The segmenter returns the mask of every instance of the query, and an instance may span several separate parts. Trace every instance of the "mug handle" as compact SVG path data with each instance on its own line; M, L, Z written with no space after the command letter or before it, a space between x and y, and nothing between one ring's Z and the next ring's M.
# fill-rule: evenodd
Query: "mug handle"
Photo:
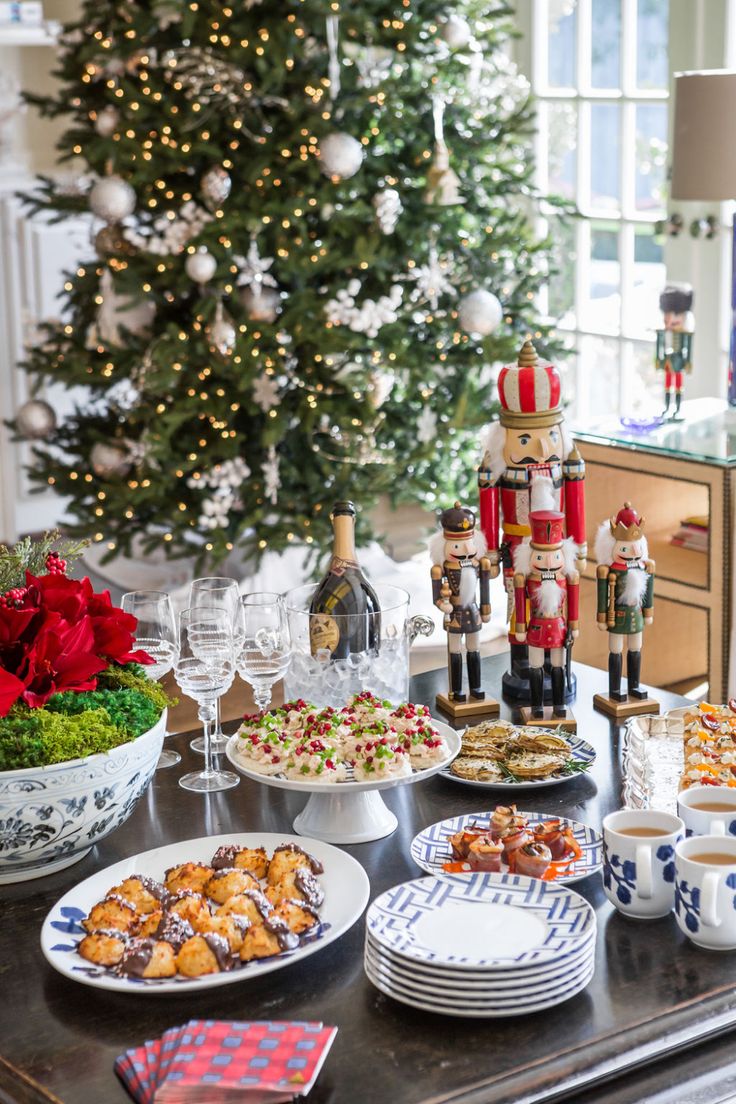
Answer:
M726 832L726 827L725 820L718 819L711 822L709 826L709 834L719 836L725 836Z
M637 889L637 896L642 899L651 899L653 892L652 861L652 850L650 846L642 844L636 847Z
M700 920L707 927L719 927L722 921L717 916L717 893L719 882L719 875L714 871L709 871L705 874L701 890Z

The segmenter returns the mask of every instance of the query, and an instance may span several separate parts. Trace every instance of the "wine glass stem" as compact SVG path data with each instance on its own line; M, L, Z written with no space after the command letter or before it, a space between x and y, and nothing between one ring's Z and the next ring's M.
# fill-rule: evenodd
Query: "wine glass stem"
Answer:
M257 682L253 686L255 702L261 712L265 711L270 704L271 700L271 683Z
M214 738L220 740L223 738L223 734L221 724L221 718L220 699L218 698L215 704L215 721Z
M202 774L206 777L213 775L212 755L211 736L214 713L212 703L208 702L201 706L199 713L203 726L204 758L205 762Z

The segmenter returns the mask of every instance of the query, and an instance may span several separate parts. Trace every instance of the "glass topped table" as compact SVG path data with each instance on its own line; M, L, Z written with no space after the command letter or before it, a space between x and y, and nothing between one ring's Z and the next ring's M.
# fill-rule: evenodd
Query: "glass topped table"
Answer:
M725 400L713 398L702 398L685 401L682 406L683 421L665 422L648 429L625 428L617 416L609 415L584 426L573 423L571 427L573 435L577 440L594 444L613 444L632 449L638 449L684 459L725 466L736 466L736 409L730 407Z

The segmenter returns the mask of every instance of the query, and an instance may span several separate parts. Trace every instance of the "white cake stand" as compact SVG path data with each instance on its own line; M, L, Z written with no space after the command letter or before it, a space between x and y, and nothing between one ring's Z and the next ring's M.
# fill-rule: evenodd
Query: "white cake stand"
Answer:
M398 825L397 817L386 806L379 791L403 785L416 783L430 777L446 767L458 754L461 744L460 734L445 724L432 719L432 723L445 739L450 750L446 758L430 767L415 771L409 776L371 781L350 781L329 783L310 780L299 781L265 775L251 769L237 753L237 733L229 739L225 753L231 764L245 776L266 785L308 795L308 801L293 823L294 831L301 835L336 844L353 844L373 841L392 834Z

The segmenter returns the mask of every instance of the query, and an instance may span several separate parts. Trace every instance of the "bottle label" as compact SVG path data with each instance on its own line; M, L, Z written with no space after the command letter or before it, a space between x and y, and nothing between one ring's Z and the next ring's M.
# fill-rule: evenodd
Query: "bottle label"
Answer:
M346 559L333 554L329 569L329 573L338 577L344 575L347 569L358 569L358 564L356 560Z
M318 650L323 649L333 652L339 643L340 634L337 622L327 614L319 613L310 616L310 644L312 655L316 654Z

